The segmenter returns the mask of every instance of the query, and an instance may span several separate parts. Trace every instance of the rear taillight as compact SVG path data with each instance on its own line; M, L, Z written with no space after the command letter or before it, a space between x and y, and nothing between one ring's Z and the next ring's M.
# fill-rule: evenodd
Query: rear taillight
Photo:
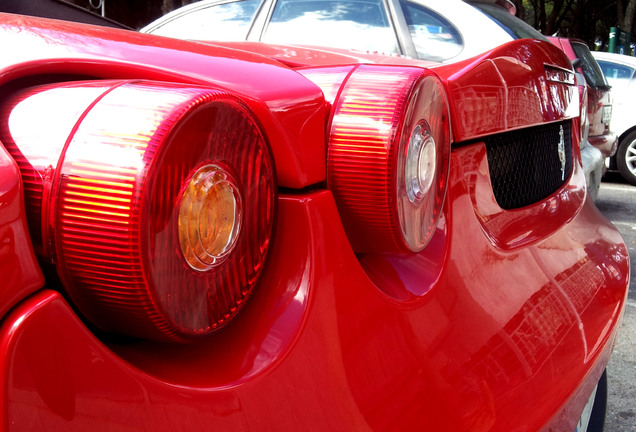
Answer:
M55 263L65 289L82 314L103 330L162 340L187 340L210 333L226 324L244 304L253 289L264 265L273 227L276 188L273 161L262 132L252 114L239 99L226 92L206 88L150 82L98 82L39 88L18 94L3 109L0 138L19 163L24 179L26 200L37 250Z
M349 237L356 252L405 252L422 250L430 240L439 219L447 185L450 156L450 130L447 98L441 81L430 72L419 68L401 67L360 66L348 78L335 102L328 148L328 186L333 191Z

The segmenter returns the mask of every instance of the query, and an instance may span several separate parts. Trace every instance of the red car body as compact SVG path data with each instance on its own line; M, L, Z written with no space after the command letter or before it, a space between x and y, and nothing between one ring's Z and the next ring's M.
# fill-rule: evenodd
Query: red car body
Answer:
M572 430L607 364L625 305L629 274L628 252L618 232L587 199L578 149L578 97L569 60L559 49L545 42L518 40L462 63L433 68L432 75L447 95L451 136L447 187L428 245L415 253L365 249L372 223L358 221L348 205L334 167L341 160L333 155L334 111L344 77L377 67L400 74L403 66L365 66L370 56L355 57L289 47L235 44L230 48L179 41L124 31L0 14L0 104L5 104L8 93L38 84L58 86L62 81L168 82L170 86L220 89L233 95L255 116L271 150L276 173L275 216L268 254L249 300L223 329L183 344L115 336L91 323L70 284L70 258L49 262L35 239L25 168L5 134L0 151L1 317L2 430L493 430L497 431ZM494 196L486 144L489 138L571 121L572 167L557 190L532 203L505 210ZM337 64L340 78L320 81L321 73L312 63ZM352 191L373 196L372 177L360 183L354 174ZM40 246L58 251L71 244L55 239ZM36 130L44 118L27 116ZM64 231L50 221L53 237ZM423 63L412 61L409 72L421 69ZM83 125L79 119L71 134L79 134ZM131 321L113 323L124 328L136 325ZM70 154L73 142L67 141L62 151ZM50 213L42 211L45 226ZM267 51L267 56L247 51Z

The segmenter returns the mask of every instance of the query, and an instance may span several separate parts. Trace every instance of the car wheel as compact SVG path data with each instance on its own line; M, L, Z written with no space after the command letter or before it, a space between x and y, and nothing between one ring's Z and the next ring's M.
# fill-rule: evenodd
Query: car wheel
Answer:
M605 423L607 404L607 373L605 370L582 413L576 428L574 432L603 432Z
M622 176L631 184L636 185L636 131L632 131L621 140L616 155L617 166Z

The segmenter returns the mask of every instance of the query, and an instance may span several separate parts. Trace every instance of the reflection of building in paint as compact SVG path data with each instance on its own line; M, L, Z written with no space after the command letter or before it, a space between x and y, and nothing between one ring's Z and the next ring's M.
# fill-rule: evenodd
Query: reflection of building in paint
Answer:
M524 87L510 87L506 89L502 88L498 85L489 86L485 85L475 85L468 88L464 88L454 94L458 98L459 118L464 129L472 131L476 134L490 132L503 124L507 124L512 127L517 126L523 122L538 123L542 121L540 108L541 101L536 90ZM505 106L505 111L499 108Z
M531 377L558 346L571 328L579 321L579 316L587 307L602 285L604 278L602 270L586 256L578 261L575 265L559 274L554 281L545 285L529 299L500 332L492 337L473 357L469 364L477 364L474 368L476 375L485 377L490 383L495 393L504 392L513 388L524 379L521 375L516 375L516 381L511 383L511 377L504 372L511 369L510 365L516 363L526 374L526 378Z
M565 271L556 278L561 285L564 292L572 302L576 310L581 313L585 310L603 282L604 276L602 270L592 261L587 257L579 261L579 265Z

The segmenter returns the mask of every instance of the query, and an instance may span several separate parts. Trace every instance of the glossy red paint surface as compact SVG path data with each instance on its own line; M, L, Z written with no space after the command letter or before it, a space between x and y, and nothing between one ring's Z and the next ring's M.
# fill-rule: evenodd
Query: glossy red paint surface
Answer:
M382 281L372 284L350 249L329 192L281 198L278 226L283 226L259 289L239 320L222 333L202 344L176 347L150 343L105 344L96 339L57 294L45 290L10 315L2 328L3 376L7 430L36 429L46 424L49 430L76 430L222 428L234 430L400 430L409 429L464 430L511 430L522 426L534 431L546 425L563 408L581 410L591 382L598 378L609 353L623 306L627 254L616 230L588 205L563 230L526 248L507 251L495 247L480 232L470 197L471 178L457 173L452 180L444 230L439 232L443 253L424 252L410 257L375 257L384 263ZM441 273L418 279L412 275L436 260L444 265ZM415 293L410 299L397 299L382 292L405 289ZM619 260L587 251L603 251L612 246ZM434 283L429 292L416 292L426 283ZM570 431L577 419L565 418Z
M0 316L4 316L17 302L43 286L44 279L34 254L27 227L23 199L22 185L17 165L1 144L0 147L0 280Z
M463 141L498 132L576 117L579 107L574 88L548 80L545 74L535 74L549 66L570 71L571 63L562 51L549 44L515 40L487 52L473 59L449 65L442 65L397 56L393 57L328 48L312 49L302 47L273 45L251 42L220 42L221 45L263 54L295 67L311 67L367 63L398 65L411 65L431 68L443 79L447 81L452 117L452 124L455 141ZM527 44L534 44L531 49Z
M354 254L333 195L323 184L328 106L317 86L292 70L267 58L230 50L120 32L22 18L0 17L0 42L24 43L26 50L0 59L3 83L40 72L167 80L234 87L261 119L272 146L281 187L306 189L280 189L270 254L249 303L226 328L204 340L183 346L119 338L92 331L58 292L54 280L30 298L19 280L8 288L24 297L3 320L0 330L1 427L5 430L310 430L571 431L609 358L625 302L629 272L628 252L618 232L586 198L578 151L574 150L572 174L556 192L538 203L507 212L495 205L482 136L563 119L577 119L576 87L548 80L544 64L568 74L567 57L547 43L515 41L473 60L434 69L447 88L455 146L451 153L449 182L440 220L429 244L421 252L409 254ZM14 179L8 196L21 194L15 166L5 159ZM0 277L6 280L14 268L0 265ZM22 22L24 38L2 30L14 30ZM20 253L18 267L32 264Z
M562 83L549 80L545 71L550 68L572 74L570 62L563 52L550 44L516 40L501 46L474 59L433 69L443 78L447 80L452 119L451 123L455 141L459 142L507 130L511 130L546 122L551 122L578 116L579 108L576 88Z
M207 85L229 90L244 98L263 124L278 167L278 182L282 187L301 188L325 179L324 129L326 113L323 95L314 84L275 61L259 55L215 46L185 42L161 37L150 37L138 33L0 13L0 46L21 46L8 51L0 58L0 85L9 81L34 75L51 74L69 74L99 78L135 79L139 78Z
M239 42L227 41L213 42L213 45L226 47L261 54L267 57L284 63L292 67L315 66L326 66L360 64L368 63L379 64L402 65L436 66L438 62L425 61L399 55L383 55L375 53L329 47L309 47L290 45L280 45L258 42L243 41Z

